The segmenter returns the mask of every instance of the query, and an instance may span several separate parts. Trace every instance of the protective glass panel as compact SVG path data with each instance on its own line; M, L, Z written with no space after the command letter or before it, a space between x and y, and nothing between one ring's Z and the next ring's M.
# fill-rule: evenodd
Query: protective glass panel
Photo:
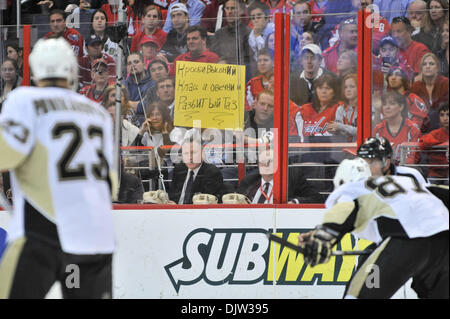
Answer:
M448 99L448 5L442 5L440 1L432 1L431 5L417 2L404 9L400 4L385 4L380 7L374 7L375 24L372 33L373 61L372 68L372 135L387 138L393 147L393 160L396 165L408 166L420 170L431 182L448 184L448 132Z
M292 9L290 47L289 116L289 160L288 201L298 198L300 203L322 203L333 189L332 181L336 167L342 159L352 156L349 151L356 145L357 127L356 128L358 93L357 65L358 25L356 8L349 7L347 13L343 6L334 9L339 10L332 14L312 12L306 3L297 3Z

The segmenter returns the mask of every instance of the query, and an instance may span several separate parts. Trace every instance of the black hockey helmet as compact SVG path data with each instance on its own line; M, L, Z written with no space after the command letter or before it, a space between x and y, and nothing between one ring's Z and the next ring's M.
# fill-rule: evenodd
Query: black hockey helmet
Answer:
M357 151L357 156L361 158L377 158L381 160L385 164L387 159L391 158L393 154L393 150L391 144L386 138L382 137L370 137L363 142L360 146Z

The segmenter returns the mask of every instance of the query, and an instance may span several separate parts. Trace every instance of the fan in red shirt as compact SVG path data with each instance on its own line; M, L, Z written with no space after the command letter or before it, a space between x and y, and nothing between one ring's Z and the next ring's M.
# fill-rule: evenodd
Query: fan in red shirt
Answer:
M166 41L167 35L161 28L162 19L162 15L160 10L158 6L154 5L150 5L144 10L142 22L142 30L138 30L134 36L133 36L130 48L130 52L139 51L139 44L142 40L145 35L151 35L157 39L161 48Z
M334 121L339 103L338 99L339 95L339 91L337 79L334 76L326 74L314 81L314 94L311 102L301 106L295 117L295 124L296 130L301 142L305 142L305 137L314 136L329 136L333 135L326 130L329 123Z
M408 64L412 67L415 73L419 73L420 69L419 65L422 58L426 53L430 52L428 48L423 44L419 42L412 40L411 33L413 31L413 27L411 26L410 21L405 17L402 16L393 18L391 25L391 34L396 40L398 44L399 48L399 54L403 56L406 60Z
M353 50L356 52L357 48L358 38L358 31L357 22L354 18L350 18L340 23L338 28L339 36L339 40L332 46L328 48L323 52L323 56L325 63L326 68L333 73L337 73L337 62L341 52L349 50Z
M449 138L449 108L448 101L440 105L438 109L439 114L439 118L441 127L425 135L420 139L419 144L421 150L428 150L435 146L440 144L447 143L446 149L441 148L440 150L430 151L428 154L428 163L431 164L445 165L440 167L437 166L429 168L428 177L448 178L449 174L448 166L449 164L449 150L448 146ZM433 181L434 184L438 181ZM448 184L448 179L446 180L447 184Z
M257 68L259 75L252 78L247 82L246 87L246 91L245 110L247 111L252 109L252 106L258 94L268 88L269 88L270 82L273 81L273 70L274 64L271 52L266 48L262 48L258 53L257 64Z
M174 77L176 70L176 62L179 61L206 62L207 63L217 63L219 60L219 56L215 53L209 50L206 45L207 37L207 32L205 28L198 25L188 27L186 34L188 52L185 53L178 56L171 65L170 70L170 75Z
M408 77L402 69L398 67L391 69L388 74L386 79L387 85L388 90L392 90L397 92L405 96L408 108L408 117L411 121L415 122L422 132L427 131L429 125L428 120L428 111L427 107L425 103L420 97L415 94L410 92L410 84Z
M378 124L373 131L373 136L380 137L384 137L391 142L394 153L393 158L398 165L402 160L401 144L407 142L418 142L421 135L420 128L413 122L407 118L407 105L405 96L395 91L389 91L382 96L382 109L383 121ZM418 149L408 148L404 150L407 154L406 159L407 164L417 163L420 156Z
M80 58L82 57L84 53L83 51L84 41L82 36L79 32L72 28L69 28L66 26L65 15L64 11L57 9L55 9L50 12L49 17L49 22L51 31L45 35L45 38L53 38L62 36L71 46L77 57Z

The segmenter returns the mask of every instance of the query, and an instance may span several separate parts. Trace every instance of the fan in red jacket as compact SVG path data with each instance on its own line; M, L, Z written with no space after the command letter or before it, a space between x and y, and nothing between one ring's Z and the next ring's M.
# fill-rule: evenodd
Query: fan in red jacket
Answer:
M419 140L420 150L428 150L437 145L447 143L446 148L442 147L442 148L427 152L428 154L428 163L430 164L445 165L443 166L433 166L429 168L428 177L448 178L449 174L448 166L449 164L449 148L448 144L449 140L449 107L448 103L442 103L439 107L439 118L441 127L425 135Z
M407 105L405 96L395 91L389 91L382 96L382 107L383 121L378 124L374 129L373 136L380 137L384 137L391 142L394 153L393 158L397 164L404 161L409 164L417 163L420 156L416 148L409 147L404 149L407 158L402 158L402 148L401 144L407 142L418 142L421 135L420 128L413 122L407 118Z
M51 38L58 37L62 36L71 46L77 57L81 58L84 54L83 50L84 42L82 35L76 30L72 28L69 28L66 26L65 15L64 11L56 9L52 10L49 16L49 22L51 31L45 35L45 38Z

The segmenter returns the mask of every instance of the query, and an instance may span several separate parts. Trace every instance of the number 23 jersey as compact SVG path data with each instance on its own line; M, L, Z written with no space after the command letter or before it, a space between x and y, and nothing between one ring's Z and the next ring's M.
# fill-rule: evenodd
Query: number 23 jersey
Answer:
M376 178L372 177L356 182L341 185L330 194L325 203L327 210L322 223L342 233L352 232L359 237L378 243L383 239L390 236L408 238L427 237L449 229L449 219L448 210L441 200L426 189L427 185L419 184L414 178L401 176L383 176Z
M0 169L10 169L14 204L14 213L8 231L8 242L20 237L38 238L59 245L65 252L75 254L87 254L110 253L114 251L114 241L112 215L111 184L116 184L112 181L113 143L113 125L111 117L100 105L68 89L51 87L44 88L28 87L20 87L10 93L0 115Z

